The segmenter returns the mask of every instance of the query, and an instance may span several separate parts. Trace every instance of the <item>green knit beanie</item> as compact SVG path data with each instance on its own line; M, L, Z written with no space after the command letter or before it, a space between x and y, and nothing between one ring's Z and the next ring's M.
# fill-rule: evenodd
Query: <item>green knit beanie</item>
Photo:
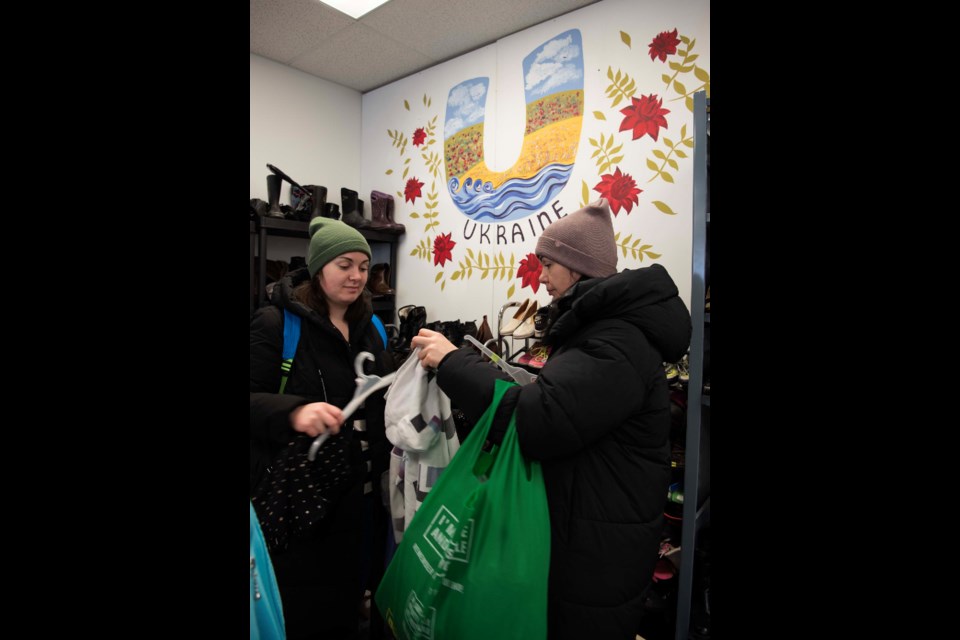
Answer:
M371 249L363 236L354 228L338 220L318 216L310 222L309 227L310 241L307 260L308 269L311 279L325 265L336 257L349 252L361 252L372 258Z

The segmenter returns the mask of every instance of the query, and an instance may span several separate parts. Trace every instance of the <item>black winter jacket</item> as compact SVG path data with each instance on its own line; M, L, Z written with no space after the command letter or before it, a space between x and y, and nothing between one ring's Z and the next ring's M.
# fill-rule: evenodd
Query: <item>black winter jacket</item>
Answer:
M289 414L296 407L313 402L324 401L341 408L348 404L357 388L354 360L361 351L368 351L376 359L365 364L365 374L385 375L383 340L371 321L370 312L350 327L350 344L329 320L299 302L289 299L292 288L309 277L305 268L290 273L277 284L271 298L272 306L256 309L251 321L250 370L250 496L265 469L296 433L290 425ZM341 435L352 440L353 461L360 461L359 443L352 430L353 419L365 419L370 441L373 479L378 479L389 463L389 449L384 426L384 395L386 390L382 388L367 398L364 408L358 409L341 429ZM301 334L284 394L279 394L283 339L284 307L301 317Z
M669 393L662 362L677 362L688 348L692 329L690 314L665 268L656 265L622 272L606 278L581 281L555 302L554 317L543 340L554 348L535 383L510 389L501 406L516 407L516 427L522 454L542 462L551 522L551 559L548 597L548 629L550 639L634 639L641 614L641 593L650 581L658 555L663 510L670 478ZM493 379L505 376L468 347L448 354L438 368L438 384L473 424L492 401Z

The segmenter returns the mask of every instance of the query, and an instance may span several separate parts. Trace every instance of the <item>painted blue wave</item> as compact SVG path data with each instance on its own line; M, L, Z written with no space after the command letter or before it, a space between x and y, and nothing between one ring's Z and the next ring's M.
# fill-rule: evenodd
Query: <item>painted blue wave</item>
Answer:
M448 183L448 191L460 211L473 220L484 222L505 222L522 219L541 210L567 184L574 165L554 163L542 168L535 176L528 178L516 178L508 180L495 189L490 182L474 182L472 178L467 178L461 190L459 178L453 177Z

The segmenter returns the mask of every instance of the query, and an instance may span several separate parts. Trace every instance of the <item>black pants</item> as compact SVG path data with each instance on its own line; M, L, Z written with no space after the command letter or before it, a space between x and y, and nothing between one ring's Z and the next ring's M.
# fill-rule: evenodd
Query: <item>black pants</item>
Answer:
M364 497L364 548L361 553L362 579L364 587L375 594L386 568L386 559L388 529L391 525L389 517L380 497L379 483L375 483L374 492ZM385 622L371 596L371 614L369 628L369 640L382 640L385 636Z
M287 640L315 639L334 640L357 640L359 625L358 607L361 590L360 574L362 527L362 485L358 482L337 503L328 516L311 536L293 539L286 550L271 554L282 602Z

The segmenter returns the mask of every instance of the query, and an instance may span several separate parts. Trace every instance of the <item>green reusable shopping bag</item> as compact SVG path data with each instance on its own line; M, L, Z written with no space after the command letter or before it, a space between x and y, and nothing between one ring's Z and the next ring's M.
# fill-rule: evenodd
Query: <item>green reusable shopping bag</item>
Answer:
M516 434L515 417L511 417L502 445L491 453L481 451L496 411L505 391L516 383L497 380L493 401L416 512L375 594L376 604L398 640L499 640L504 639L545 640L547 621L547 583L550 554L550 523L540 462L522 458Z

